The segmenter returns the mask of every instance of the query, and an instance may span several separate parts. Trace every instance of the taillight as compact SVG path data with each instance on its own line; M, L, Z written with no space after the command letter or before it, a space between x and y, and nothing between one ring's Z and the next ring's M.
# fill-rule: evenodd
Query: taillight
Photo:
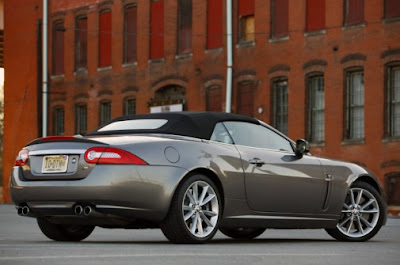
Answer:
M15 166L21 166L26 165L29 159L29 151L26 149L22 149L19 153L17 157L15 162Z
M144 165L148 165L145 161L138 157L124 150L116 148L110 147L94 147L87 150L84 155L84 158L87 163L102 164L127 164Z

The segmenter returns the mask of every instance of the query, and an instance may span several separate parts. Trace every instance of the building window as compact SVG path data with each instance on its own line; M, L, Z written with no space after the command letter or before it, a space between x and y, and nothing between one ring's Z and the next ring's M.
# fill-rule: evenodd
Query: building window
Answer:
M324 141L324 121L325 123L324 114L325 106L324 79L324 75L315 74L317 75L311 75L307 78L308 94L308 100L307 104L308 110L308 131L307 135L310 142L319 143Z
M52 56L53 60L52 61L52 74L55 75L59 75L64 73L64 34L65 30L64 25L64 21L60 20L53 23L53 35L52 52L53 50Z
M86 133L87 129L87 108L86 104L77 104L75 107L75 134L78 134L83 135Z
M345 19L344 24L347 25L352 25L359 24L364 22L364 0L345 0L345 6L344 10L345 12L344 17Z
M207 87L206 94L206 110L208 111L219 112L223 111L222 106L222 90L221 86L215 85L208 88Z
M388 137L400 137L400 63L387 67L386 84L387 84L386 97L386 115L387 133L386 133Z
M75 45L75 66L76 70L83 69L87 68L87 17L85 16L81 16L76 19Z
M64 135L64 108L62 107L55 107L53 110L53 134L56 135Z
M178 0L178 54L187 54L192 52L192 0Z
M239 42L251 42L255 41L255 29L254 8L254 0L239 0L239 5L238 9L239 13Z
M325 0L307 0L306 7L306 31L309 32L319 31L324 29L325 27Z
M223 26L222 22L223 16L223 0L207 0L207 49L212 49L219 48L223 46Z
M271 37L274 38L280 38L288 36L289 34L288 22L289 8L288 0L271 0Z
M346 120L345 118L346 124L345 138L348 140L360 140L364 139L364 81L363 79L364 75L362 70L356 70L354 71L347 71L346 74Z
M100 12L99 19L99 67L103 67L110 66L111 64L111 45L112 41L111 36L112 36L111 15L111 11L109 10L104 10Z
M136 114L136 102L135 98L127 98L124 100L123 109L123 114L126 115L132 115Z
M394 172L386 175L385 176L385 186L387 197L387 204L392 206L393 205L400 206L400 172Z
M272 109L271 113L272 117L271 119L273 126L281 132L287 135L288 131L288 80L284 78L278 78L272 82Z
M385 18L393 18L400 17L400 5L398 0L385 0Z
M101 101L99 107L99 126L101 126L107 123L111 120L111 102L109 101Z
M150 58L153 59L164 58L164 0L158 1L153 0L151 3L151 16L150 35L151 33L150 40Z
M243 82L239 83L238 88L238 113L244 115L252 117L254 116L254 109L255 87L254 82L244 81L246 82Z
M129 5L125 7L124 12L124 63L131 63L136 61L137 59L137 6L135 5Z

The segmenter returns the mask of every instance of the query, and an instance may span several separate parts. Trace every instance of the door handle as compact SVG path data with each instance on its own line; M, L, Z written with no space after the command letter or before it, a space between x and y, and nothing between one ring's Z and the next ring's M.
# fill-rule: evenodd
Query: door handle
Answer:
M250 159L249 162L251 164L253 164L257 166L261 166L261 165L265 164L265 162L258 158L252 158L254 159Z

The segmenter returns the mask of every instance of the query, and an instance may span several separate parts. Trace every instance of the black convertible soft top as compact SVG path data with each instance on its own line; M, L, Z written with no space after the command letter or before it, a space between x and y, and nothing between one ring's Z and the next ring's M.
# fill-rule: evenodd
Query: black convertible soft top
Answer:
M97 130L85 135L88 136L104 135L127 134L134 134L153 133L170 134L193 137L203 139L209 140L216 124L223 121L241 121L255 124L259 124L258 120L250 117L237 114L214 112L170 112L166 113L162 113L144 114L123 116L113 119L107 124ZM130 120L138 120L141 119L164 119L169 121L159 128L155 129L118 130L106 131L98 131L102 128L114 122Z

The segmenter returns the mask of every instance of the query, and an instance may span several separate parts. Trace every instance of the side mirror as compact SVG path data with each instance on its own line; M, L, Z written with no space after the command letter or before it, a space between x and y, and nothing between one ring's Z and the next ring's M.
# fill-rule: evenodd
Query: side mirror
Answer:
M296 156L302 157L302 156L310 151L310 147L308 142L307 141L302 139L298 139L297 141L296 139L296 148L295 152Z

